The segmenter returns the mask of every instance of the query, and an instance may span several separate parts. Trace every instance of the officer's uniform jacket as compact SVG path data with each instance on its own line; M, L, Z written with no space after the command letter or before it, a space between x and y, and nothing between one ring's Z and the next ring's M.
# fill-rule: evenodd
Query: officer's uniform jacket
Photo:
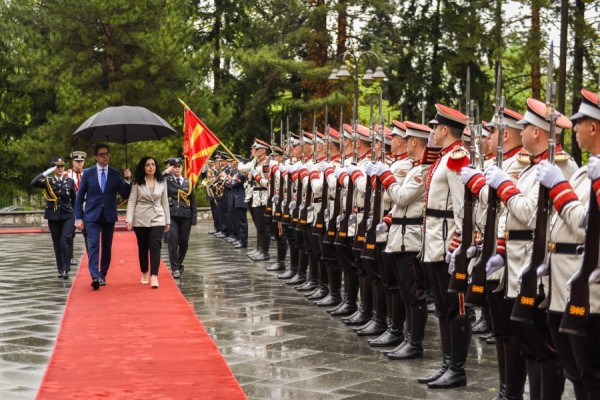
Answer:
M568 184L561 182L551 190L550 194L556 211L551 221L550 235L548 247L551 279L550 300L550 311L562 313L565 309L569 294L567 290L567 281L581 268L583 259L582 254L586 233L586 225L582 223L585 219L586 210L589 199L591 183L587 175L587 165L574 172ZM600 285L590 284L590 312L594 314L600 314ZM568 243L572 248L565 252L560 249ZM580 253L568 254L570 250Z
M80 182L83 175L83 170L78 174L74 171L71 169L65 173L66 176L74 181L74 185L75 191L77 191L79 187Z
M194 189L190 190L190 181L181 175L182 182L180 185L179 183L173 174L166 174L165 179L167 182L167 191L170 213L170 217L179 217L191 219L193 225L197 220L197 210Z
M340 175L340 179L344 184L344 186L347 190L349 179L352 179L354 184L353 199L353 204L355 208L358 208L357 218L355 223L349 223L348 232L348 236L352 237L355 235L358 224L361 222L364 215L363 211L364 205L366 186L366 166L370 163L371 151L369 150L358 159L357 164L357 169L350 176L344 177L344 175ZM351 158L350 160L345 160L352 162ZM353 210L348 211L353 213ZM344 206L345 204L345 198L344 200Z
M269 191L269 173L268 160L266 156L262 160L258 160L254 168L259 172L253 180L252 207L266 206L268 201ZM265 162L267 164L265 167Z
M322 207L327 198L327 193L323 198L322 188L323 190L323 178L324 174L321 170L321 166L324 161L326 157L322 157L316 161L314 170L309 174L309 183L312 188L312 199L311 203L312 207L312 211L308 211L308 219L307 223L314 225L316 218Z
M386 164L391 161L389 165L390 170L394 175L398 184L402 185L406 177L416 163L410 156L409 158L407 153L403 153L392 159L386 156ZM391 210L394 205L392 199L387 191L383 191L383 203L382 208L385 214L390 210ZM388 232L383 232L385 233L377 234L376 242L380 243L388 241Z
M253 159L245 163L240 162L238 165L238 171L245 174L248 177L244 186L245 188L245 201L249 203L252 207L253 195L253 188L254 190L253 180L254 180L252 176L250 176L250 171L254 168L257 160Z
M326 222L328 223L332 216L333 211L335 207L335 200L337 184L337 181L335 177L335 169L340 167L341 163L341 155L331 156L330 164L332 164L332 167L327 168L324 172L322 176L325 181L326 178L328 186L327 201L327 205ZM340 205L340 209L344 208L344 204ZM340 196L340 199L344 196ZM326 227L329 229L329 226Z
M446 252L455 250L461 244L462 214L465 188L460 179L460 169L469 163L468 152L461 146L461 142L457 141L441 151L426 148L423 157L423 164L433 164L430 169L422 169L422 177L426 186L426 195L425 199L426 209L422 250L422 262L437 262L444 261Z
M530 263L532 243L531 236L535 227L537 205L539 190L539 183L536 179L536 166L539 162L548 157L547 150L540 155L531 158L531 164L522 171L516 183L508 182L503 183L497 190L499 196L507 208L506 227L503 237L506 241L507 283L505 295L509 298L517 298L519 287L517 279L518 274L521 269ZM568 180L577 169L577 165L570 156L557 147L555 159L557 165ZM543 277L542 282L547 289L547 277Z
M422 227L425 197L425 188L423 176L431 166L430 164L423 165L419 159L403 178L399 180L395 173L396 181L387 188L386 194L391 198L393 206L391 211L392 217L392 222L389 229L387 245L385 249L386 253L407 252L418 252L421 250L422 238ZM412 163L412 159L408 158Z
M298 179L302 181L302 192L297 194L297 206L301 208L298 215L302 212L304 207L306 207L308 188L309 183L310 185L310 178L308 170L307 165L310 161L312 164L312 157L306 159L304 164L300 165L298 172ZM311 212L307 212L307 221L310 217ZM296 188L297 190L299 186L299 182L297 182Z
M41 188L45 190L46 204L44 214L44 218L50 221L62 221L74 218L74 208L76 197L76 192L74 186L74 181L65 174L59 178L53 173L46 177L40 174L31 181L31 186Z

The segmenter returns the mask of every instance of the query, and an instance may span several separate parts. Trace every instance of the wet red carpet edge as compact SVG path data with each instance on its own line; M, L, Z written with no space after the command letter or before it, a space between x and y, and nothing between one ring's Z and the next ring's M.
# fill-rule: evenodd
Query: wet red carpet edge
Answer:
M158 290L141 284L135 234L115 232L110 270L106 279L107 285L94 292L90 286L91 280L88 270L87 256L84 255L67 301L62 321L53 352L36 398L45 399L246 399L245 395L216 346L177 287L166 266L161 262Z

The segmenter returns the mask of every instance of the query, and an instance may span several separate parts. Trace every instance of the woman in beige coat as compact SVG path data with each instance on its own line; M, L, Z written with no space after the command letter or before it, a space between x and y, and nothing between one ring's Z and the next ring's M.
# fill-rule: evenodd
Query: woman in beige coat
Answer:
M135 181L129 197L126 218L126 225L128 230L134 230L137 238L139 261L142 274L141 283L148 284L149 272L149 262L150 264L150 280L152 288L158 288L158 274L163 233L168 231L170 226L170 217L166 181L157 168L157 160L147 156L141 159L135 170Z

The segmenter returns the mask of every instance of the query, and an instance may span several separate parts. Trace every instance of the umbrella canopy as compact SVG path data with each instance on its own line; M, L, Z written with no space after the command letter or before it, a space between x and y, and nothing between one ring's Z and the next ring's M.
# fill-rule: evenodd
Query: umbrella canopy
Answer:
M141 141L147 141L158 140L166 136L177 133L166 121L159 116L145 108L136 106L120 106L118 107L109 107L87 119L73 134L89 142L110 142L124 144Z

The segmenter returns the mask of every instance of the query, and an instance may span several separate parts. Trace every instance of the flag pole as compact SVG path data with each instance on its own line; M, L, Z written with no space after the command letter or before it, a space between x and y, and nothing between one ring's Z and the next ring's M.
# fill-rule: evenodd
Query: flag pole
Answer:
M219 139L219 143L234 160L239 163L239 161L237 157L231 152L223 142ZM187 110L191 110L191 109L184 101L179 98L178 99L184 107Z

